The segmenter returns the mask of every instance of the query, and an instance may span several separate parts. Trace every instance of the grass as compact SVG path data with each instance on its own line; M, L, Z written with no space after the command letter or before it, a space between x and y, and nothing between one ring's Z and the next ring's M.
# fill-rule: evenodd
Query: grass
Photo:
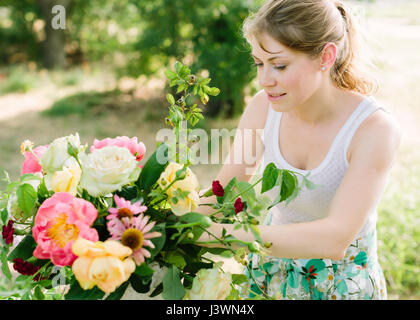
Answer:
M384 103L400 122L404 131L403 141L393 170L378 209L378 252L381 265L387 281L389 299L420 299L420 255L418 251L420 240L420 198L418 194L420 187L420 137L418 125L420 118L420 109L418 103L420 99L420 63L418 56L420 45L417 31L420 27L420 3L416 1L382 1L378 0L371 3L352 1L359 6L364 5L367 20L372 28L369 32L371 38L376 40L370 43L378 69L377 74L381 84L381 89L376 96L379 101ZM0 92L22 92L22 97L29 97L32 90L45 83L56 85L56 90L62 90L62 86L78 86L84 90L57 100L46 113L29 112L5 121L0 120L0 168L8 171L12 179L17 178L24 158L19 153L20 142L29 138L37 145L50 143L52 138L79 132L83 143L92 144L94 138L114 137L118 135L136 136L145 143L149 156L156 146L156 134L159 129L165 128L164 119L167 113L165 93L158 90L154 91L145 84L140 85L139 96L120 91L115 86L111 89L86 91L85 84L91 78L99 84L112 79L112 75L107 73L86 74L76 70L60 73L48 73L44 76L13 67L6 70L7 80L0 80ZM207 187L215 177L221 165L197 165L192 168L200 180L201 187ZM198 126L208 131L211 128L235 128L239 119L226 120L214 119L207 119ZM0 188L4 189L5 183L0 180ZM41 81L34 81L35 77L40 75Z
M33 73L28 73L27 69L21 66L14 66L7 71L6 75L7 79L0 81L0 95L11 93L25 93L36 87L36 79Z
M90 115L91 116L96 115L100 115L104 110L103 105L111 105L114 103L120 92L117 90L112 90L110 91L102 92L96 91L82 92L74 95L68 96L57 101L48 109L42 112L42 114L53 117L62 116L67 116L73 114L78 114L82 116Z

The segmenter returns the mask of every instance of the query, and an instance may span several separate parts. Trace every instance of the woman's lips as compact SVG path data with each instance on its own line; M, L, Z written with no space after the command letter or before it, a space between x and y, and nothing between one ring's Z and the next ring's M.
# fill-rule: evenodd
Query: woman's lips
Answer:
M271 96L271 95L267 93L268 99L271 101L276 101L281 99L285 97L286 95L286 93L283 94L279 96Z

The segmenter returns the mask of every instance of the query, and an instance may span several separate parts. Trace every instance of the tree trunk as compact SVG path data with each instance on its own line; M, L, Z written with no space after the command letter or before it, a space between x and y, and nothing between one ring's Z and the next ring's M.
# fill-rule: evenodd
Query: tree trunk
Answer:
M66 18L68 16L73 0L37 0L37 3L40 8L45 24L45 40L43 43L43 64L46 69L61 68L66 67L65 42L65 29L57 29L53 28L52 22L56 14L52 13L52 8L56 5L62 5L65 9Z

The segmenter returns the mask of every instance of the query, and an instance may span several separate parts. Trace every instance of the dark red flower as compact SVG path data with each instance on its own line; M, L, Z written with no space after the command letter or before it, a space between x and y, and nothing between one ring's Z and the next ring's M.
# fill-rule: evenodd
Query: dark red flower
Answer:
M32 275L36 273L40 268L39 266L35 266L35 265L20 258L17 258L13 259L13 263L14 261L13 267L16 271L23 275ZM38 281L39 279L40 274L38 274L34 277L34 281Z
M238 197L235 202L234 205L235 210L235 214L237 214L242 211L243 211L244 207L244 203L242 202L240 197Z
M216 180L212 182L212 188L213 194L217 196L222 197L224 196L224 190L222 186L218 180Z
M8 226L3 226L2 231L2 236L4 240L5 238L6 244L10 244L13 243L13 233L14 235L13 221L11 220L10 219L7 225Z

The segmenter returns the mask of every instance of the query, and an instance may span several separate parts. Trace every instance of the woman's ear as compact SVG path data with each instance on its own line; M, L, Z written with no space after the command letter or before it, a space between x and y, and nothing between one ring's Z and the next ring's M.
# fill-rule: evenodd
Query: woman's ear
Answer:
M321 63L320 68L322 68L322 70L329 69L333 66L337 55L337 50L338 50L337 46L333 43L332 42L328 42L324 47L324 48L321 55Z

